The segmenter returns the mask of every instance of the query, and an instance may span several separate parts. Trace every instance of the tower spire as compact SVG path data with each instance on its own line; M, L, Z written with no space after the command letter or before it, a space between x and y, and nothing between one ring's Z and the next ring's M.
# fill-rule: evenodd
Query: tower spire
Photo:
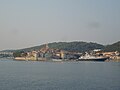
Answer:
M46 43L46 50L49 49L48 43Z

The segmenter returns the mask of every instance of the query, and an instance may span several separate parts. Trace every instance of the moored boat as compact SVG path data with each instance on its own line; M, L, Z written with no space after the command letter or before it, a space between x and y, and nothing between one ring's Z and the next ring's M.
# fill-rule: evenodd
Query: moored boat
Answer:
M87 53L83 56L79 57L78 61L104 61L108 59L108 57L98 56L91 55Z
M62 59L52 59L52 61L58 62L62 62Z

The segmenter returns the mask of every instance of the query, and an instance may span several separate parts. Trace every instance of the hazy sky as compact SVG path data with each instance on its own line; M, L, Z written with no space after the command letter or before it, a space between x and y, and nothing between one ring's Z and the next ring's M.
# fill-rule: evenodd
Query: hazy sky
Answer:
M50 42L67 41L83 41L96 42L102 44L108 44L113 43L120 40L120 0L0 0L0 50L7 49L14 49L27 47L39 45Z

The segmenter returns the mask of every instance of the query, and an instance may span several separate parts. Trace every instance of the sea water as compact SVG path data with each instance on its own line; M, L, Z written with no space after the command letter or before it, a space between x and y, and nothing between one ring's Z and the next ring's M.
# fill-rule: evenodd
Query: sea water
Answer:
M31 61L23 61L5 60L0 59L0 90L120 90L120 63L118 62L86 62L88 61L82 62L49 62Z

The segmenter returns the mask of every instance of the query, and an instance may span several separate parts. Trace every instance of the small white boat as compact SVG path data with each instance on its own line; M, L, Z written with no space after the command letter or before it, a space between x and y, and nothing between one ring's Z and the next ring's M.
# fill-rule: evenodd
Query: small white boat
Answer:
M52 61L59 62L63 61L61 60L63 59L52 59Z

